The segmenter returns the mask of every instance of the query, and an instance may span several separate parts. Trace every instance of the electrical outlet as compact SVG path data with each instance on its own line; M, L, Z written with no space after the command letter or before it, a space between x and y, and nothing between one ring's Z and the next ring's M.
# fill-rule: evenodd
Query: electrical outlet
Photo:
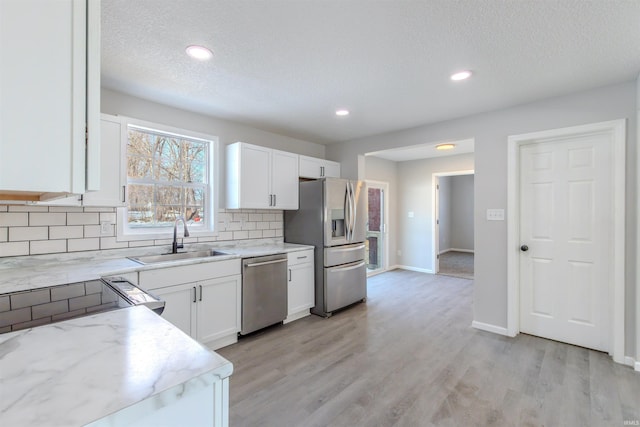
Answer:
M112 234L112 230L113 224L109 221L104 221L100 223L100 231L101 235L110 235Z

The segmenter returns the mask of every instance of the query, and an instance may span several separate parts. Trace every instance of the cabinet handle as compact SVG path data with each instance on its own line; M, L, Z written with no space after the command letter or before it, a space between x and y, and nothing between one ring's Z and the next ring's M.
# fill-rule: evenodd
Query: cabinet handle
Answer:
M289 281L290 283L292 279L291 278L292 270L290 269L288 269L289 273Z
M193 288L193 293L194 291L193 295L194 295L193 299L193 303L196 303L197 301L197 291L195 285Z
M126 187L124 184L122 187L122 203L125 203L126 201Z
M275 207L277 204L276 199L277 201L276 196L274 193L273 198L273 206Z
M320 173L321 177L324 177L325 175L324 166L321 166L320 169Z
M298 256L297 259L305 259L308 257L306 256Z
M199 285L199 289L200 293L199 301L202 301L203 297L203 289L202 285Z

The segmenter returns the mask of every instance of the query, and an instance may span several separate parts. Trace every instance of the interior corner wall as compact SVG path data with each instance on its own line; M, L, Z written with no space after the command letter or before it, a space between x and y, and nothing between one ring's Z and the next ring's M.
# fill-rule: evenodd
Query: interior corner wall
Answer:
M398 190L397 179L397 162L374 157L365 156L365 179L370 180L385 182L389 183L389 190L386 201L388 208L389 215L386 221L387 227L387 231L386 235L389 241L388 265L392 269L397 263L396 255L397 251L397 236L398 232L397 219Z
M398 246L401 253L397 256L399 265L426 272L434 272L433 235L434 208L432 202L433 174L438 173L470 170L474 170L474 153L465 154L402 162L398 163L398 186L402 190L399 196L398 211L399 237Z
M354 140L347 143L327 146L327 158L341 162L345 177L357 172L357 155L371 152L432 142L475 138L475 203L474 220L475 248L474 271L474 321L499 328L507 327L507 252L518 248L507 248L507 221L486 221L486 210L494 208L507 209L507 142L509 136L539 131L619 119L627 119L626 214L626 228L625 291L625 356L633 356L636 351L636 314L640 304L636 292L636 232L639 207L636 200L637 130L637 104L638 80L630 81L542 100L509 108ZM403 189L405 168L399 168L399 187L406 196L400 195L403 200L399 212L399 224L406 223L406 204L411 203L416 191ZM405 225L399 236L398 246L403 248L413 246L411 226ZM428 265L423 258L420 264Z

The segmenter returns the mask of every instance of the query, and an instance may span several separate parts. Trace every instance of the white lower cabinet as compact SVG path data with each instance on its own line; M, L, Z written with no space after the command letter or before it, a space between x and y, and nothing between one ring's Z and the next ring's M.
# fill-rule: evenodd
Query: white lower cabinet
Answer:
M139 276L140 286L166 302L162 316L191 337L213 349L219 348L237 342L237 334L241 328L241 268L239 259L205 263L176 267L140 271Z
M304 317L310 314L309 309L315 305L314 270L314 249L296 252L290 252L288 255L288 315L284 322L285 323Z

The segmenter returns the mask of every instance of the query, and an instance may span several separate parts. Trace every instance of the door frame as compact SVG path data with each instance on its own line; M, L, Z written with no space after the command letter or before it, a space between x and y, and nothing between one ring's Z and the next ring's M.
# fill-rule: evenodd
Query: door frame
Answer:
M609 353L617 363L624 363L625 335L625 314L624 310L625 280L625 172L626 119L609 121L509 136L508 141L507 211L508 215L507 245L507 336L515 337L520 331L520 313L519 252L520 240L519 236L520 222L519 201L520 147L525 144L539 142L551 142L571 136L604 133L609 135L612 148L614 232L612 238L613 263L611 271L612 285L609 311L612 328L609 346Z
M389 183L384 181L370 180L365 180L368 190L369 184L373 184L376 188L380 187L384 193L383 199L384 203L384 211L383 213L384 217L382 234L384 241L384 248L381 268L373 272L367 273L367 277L373 276L384 272L388 271L389 247L388 229L389 219ZM367 221L368 219L368 212L367 214Z
M440 177L456 176L475 175L475 169L464 170L445 172L437 172L432 174L432 205L433 209L432 220L432 258L433 274L438 274L439 270L439 228L437 227L439 219L439 207L440 203L438 186ZM474 196L475 194L475 180L474 182ZM475 210L475 196L474 198L474 212ZM475 242L474 244L474 252L475 250Z

